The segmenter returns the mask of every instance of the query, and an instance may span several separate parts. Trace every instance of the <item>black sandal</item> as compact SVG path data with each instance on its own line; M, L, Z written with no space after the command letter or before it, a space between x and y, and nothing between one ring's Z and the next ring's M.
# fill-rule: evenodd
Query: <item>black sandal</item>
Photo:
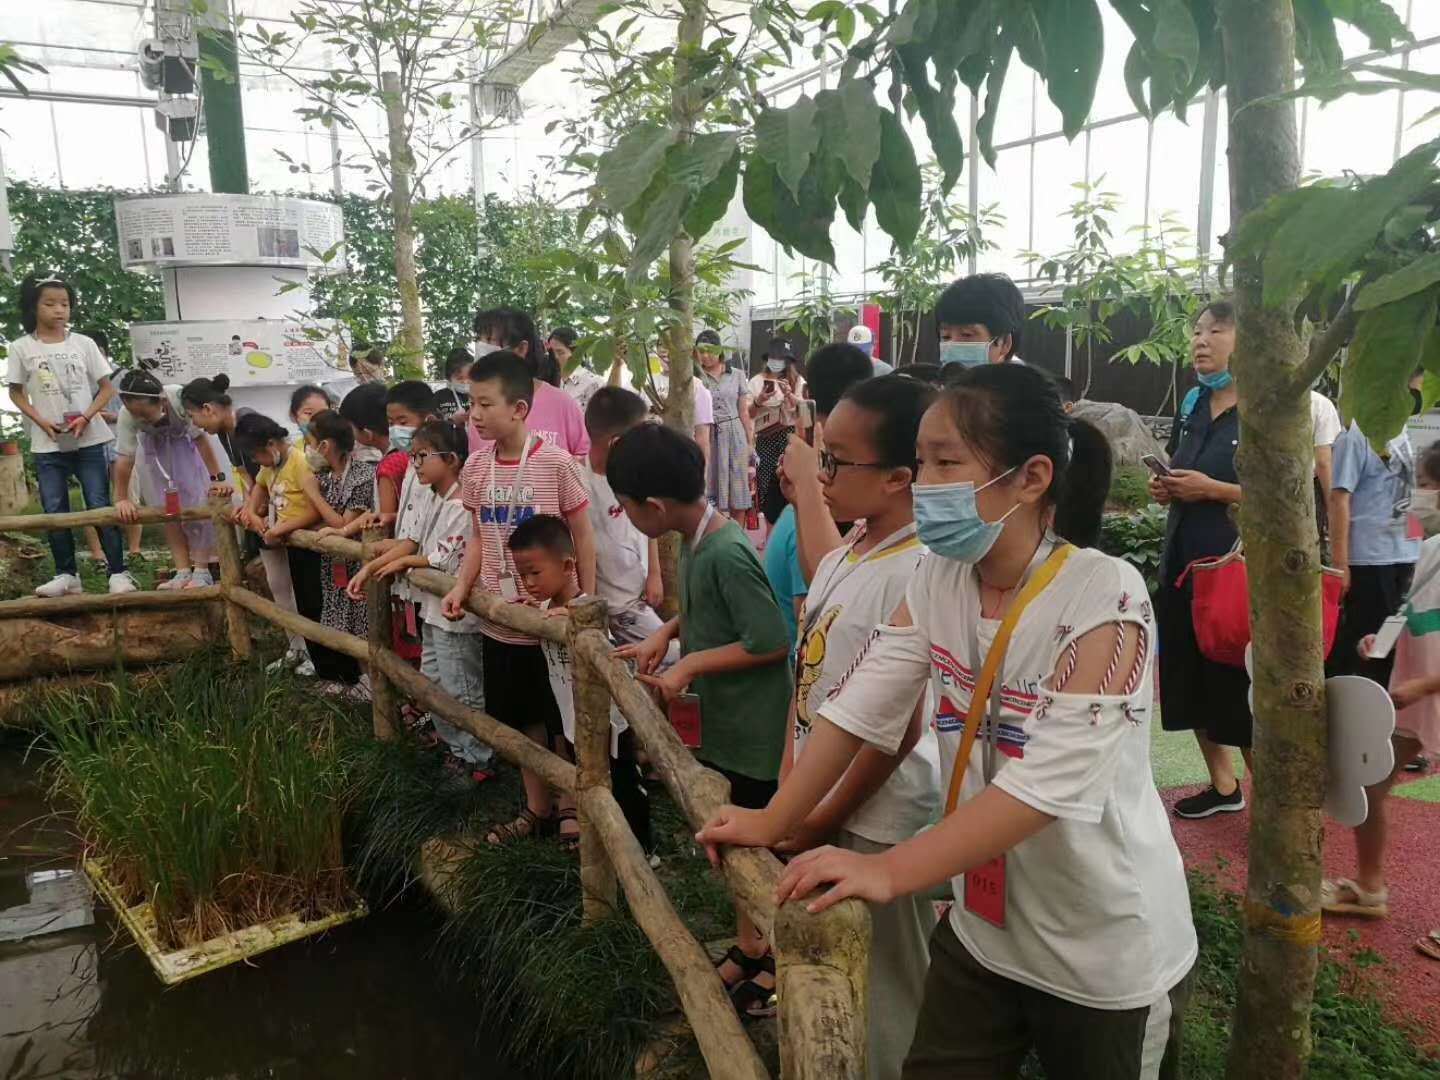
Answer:
M557 832L560 848L568 853L574 853L578 854L580 846L580 829L578 823L578 811L574 808L561 809L556 816L557 824ZM575 828L574 832L565 832L565 822L575 822Z
M530 838L541 838L550 835L555 826L555 820L553 816L540 817L527 806L523 806L518 817L510 822L493 827L486 835L486 843L493 845L507 844L516 840Z
M760 957L752 957L747 954L737 944L731 946L724 956L713 963L717 970L727 961L733 964L741 970L741 976L733 982L722 982L727 992L733 994L737 988L761 973L775 975L775 964L773 954L768 952Z
M730 995L732 1003L743 1022L747 1022L772 1018L778 1010L776 991L775 987L763 987L753 979L747 979L734 988Z

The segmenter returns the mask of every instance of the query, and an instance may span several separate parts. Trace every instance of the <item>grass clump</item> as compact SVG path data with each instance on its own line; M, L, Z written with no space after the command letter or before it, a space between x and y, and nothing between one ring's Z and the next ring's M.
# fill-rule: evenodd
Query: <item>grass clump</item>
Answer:
M342 851L342 826L349 799L343 744L350 720L339 707L291 678L266 674L258 665L238 666L208 652L180 664L166 677L139 683L120 673L106 709L97 709L91 696L62 690L43 699L42 742L51 756L47 768L54 795L72 809L87 856L98 859L132 904L150 900L160 939L169 948L186 947L231 930L294 912L306 920L347 909L356 902L346 879Z

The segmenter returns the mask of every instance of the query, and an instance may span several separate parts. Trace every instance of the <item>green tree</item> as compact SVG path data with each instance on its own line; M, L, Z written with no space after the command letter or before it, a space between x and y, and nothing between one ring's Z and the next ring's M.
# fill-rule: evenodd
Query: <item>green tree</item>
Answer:
M1227 88L1232 215L1261 234L1235 260L1242 443L1238 463L1246 495L1240 517L1250 570L1255 656L1256 754L1260 779L1251 826L1246 938L1229 1068L1230 1076L1284 1078L1302 1076L1310 1044L1308 1017L1316 970L1323 799L1327 757L1320 621L1319 551L1313 521L1307 391L1356 320L1357 341L1347 366L1347 399L1374 419L1370 435L1379 439L1404 419L1402 366L1434 353L1435 277L1418 291L1358 314L1354 305L1306 349L1296 328L1305 296L1339 288L1350 268L1430 179L1413 161L1397 175L1335 196L1297 195L1299 157L1293 91L1297 59L1308 79L1333 78L1341 62L1336 23L1352 24L1382 51L1408 36L1397 14L1384 0L1109 0L1135 37L1123 65L1130 96L1147 117L1171 108L1183 118L1190 100L1206 86ZM1091 111L1105 53L1101 0L908 0L886 15L870 4L825 0L808 12L828 34L818 49L843 59L837 86L781 107L765 104L752 129L717 133L702 144L693 125L695 111L677 107L669 122L638 127L600 158L595 177L603 198L647 225L634 257L648 262L673 235L672 260L698 228L675 233L688 211L707 203L711 177L728 176L737 154L749 217L786 247L833 264L829 227L840 210L858 231L868 211L903 251L909 249L921 224L921 174L900 113L919 115L942 172L941 191L951 190L965 163L955 99L961 84L985 100L977 131L980 153L993 162L993 126L1009 68L1016 61L1038 73L1070 139L1080 133ZM703 56L704 3L684 0L677 58ZM676 63L675 100L681 104L708 84ZM890 109L876 101L883 80L895 89ZM1274 265L1279 250L1308 256ZM1406 283L1429 272L1410 269Z
M498 38L513 13L510 3L482 3L478 0L297 0L289 12L289 28L271 31L261 22L237 21L240 53L298 91L305 103L295 110L305 122L340 128L360 140L363 150L342 164L365 175L367 188L390 207L395 277L401 310L396 358L418 362L425 348L414 209L429 177L452 152L479 132L480 126L462 110L453 88L467 84L475 56ZM330 51L332 68L317 75L297 61L301 54ZM377 109L386 116L386 138L372 134L368 114ZM231 77L221 64L203 61L207 74L222 79ZM309 166L290 161L292 172L309 172Z

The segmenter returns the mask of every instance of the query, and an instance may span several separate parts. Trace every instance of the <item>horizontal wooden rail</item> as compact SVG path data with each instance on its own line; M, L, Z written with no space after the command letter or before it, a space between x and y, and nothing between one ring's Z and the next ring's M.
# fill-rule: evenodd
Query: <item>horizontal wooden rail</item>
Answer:
M147 610L172 608L222 599L221 586L206 586L193 588L161 591L141 591L118 594L75 594L56 597L31 597L0 602L0 619L41 618L123 610Z
M723 1080L766 1080L768 1074L707 954L681 920L609 789L594 787L581 791L578 801L587 822L600 837L628 901L631 912L669 972L705 1062L709 1076Z
M567 639L564 623L548 618L536 608L504 600L477 587L471 590L465 608L474 614L521 634L562 643ZM294 546L354 561L362 559L362 546L360 542L332 535L322 537L316 531L298 530L287 538ZM437 570L413 569L406 574L411 585L434 596L443 597L454 588L456 579Z
M576 786L575 766L534 742L521 732L502 723L486 713L465 706L451 697L396 654L387 649L375 653L374 662L399 690L419 705L476 736L513 764L531 770L553 788L573 796Z
M209 519L211 512L207 507L184 508L177 516L166 515L163 508L140 507L133 522L120 522L116 509L109 507L85 511L50 514L16 515L0 517L0 532L49 532L91 526L100 527L131 524L160 524Z
M224 590L226 599L281 627L367 664L373 664L405 694L425 709L432 711L484 741L513 764L530 769L552 786L569 794L575 792L575 769L573 765L535 743L523 734L480 711L466 707L451 697L389 649L371 650L366 640L331 628L284 609L246 588L238 587Z
M369 647L364 639L329 627L287 610L244 587L222 587L225 599L255 614L289 632L295 633L363 663L369 660Z

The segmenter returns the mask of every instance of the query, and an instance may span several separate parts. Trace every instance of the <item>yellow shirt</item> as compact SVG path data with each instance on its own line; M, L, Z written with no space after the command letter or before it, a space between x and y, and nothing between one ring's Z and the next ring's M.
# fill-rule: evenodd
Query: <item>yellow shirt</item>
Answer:
M257 485L268 489L273 523L278 524L304 516L309 512L311 504L303 489L303 481L312 474L303 451L292 448L278 468L270 467L261 468L257 477Z

